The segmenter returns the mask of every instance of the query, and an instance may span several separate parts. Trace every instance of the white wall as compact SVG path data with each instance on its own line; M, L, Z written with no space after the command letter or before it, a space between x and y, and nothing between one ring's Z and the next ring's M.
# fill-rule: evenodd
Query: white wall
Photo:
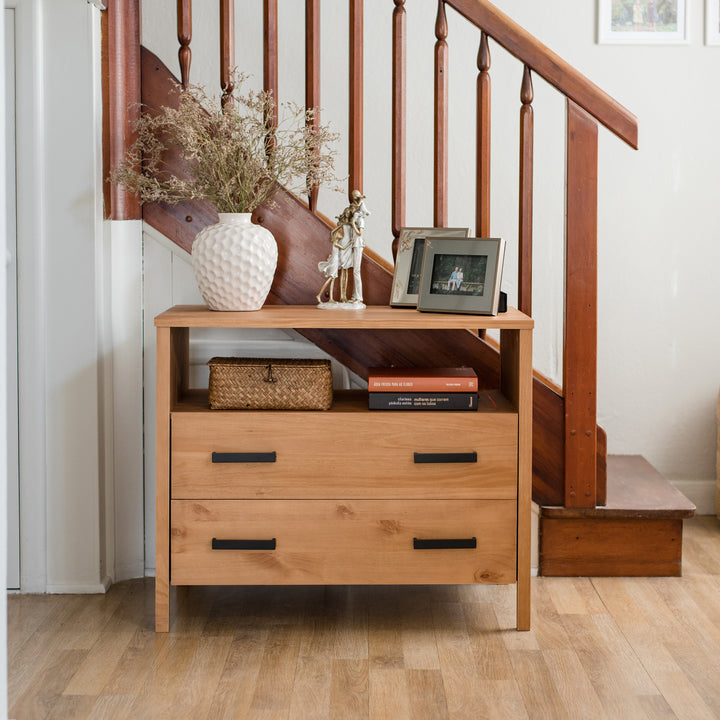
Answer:
M633 151L605 129L600 129L598 422L607 430L610 453L641 453L672 481L709 483L714 474L714 404L720 380L720 306L714 274L720 263L720 233L715 206L720 189L720 152L715 125L720 112L720 95L712 90L720 68L720 47L704 47L703 3L689 4L689 44L677 46L597 45L595 4L564 0L529 3L516 0L497 0L496 5L639 117L640 151ZM534 262L535 367L559 382L562 374L562 307L564 207L564 103L558 93L536 77L534 102L536 123ZM390 258L390 84L391 2L365 0L365 192L373 215L366 224L370 247ZM408 24L408 226L432 225L432 66L436 2L406 3ZM493 102L493 187L491 233L506 237L510 246L503 285L516 302L517 172L519 98L522 66L491 42ZM474 226L474 99L479 32L448 9L451 95L450 226ZM346 3L323 3L322 26L322 116L347 138ZM280 0L280 99L303 100L302 3ZM262 84L261 44L262 2L237 5L237 66L254 74L254 86ZM195 11L192 80L213 88L218 86L217 16ZM144 3L144 44L176 69L177 45L172 28L161 19L172 16L174 2ZM322 193L320 210L334 217L345 204L342 194ZM341 176L347 172L344 153L339 166Z

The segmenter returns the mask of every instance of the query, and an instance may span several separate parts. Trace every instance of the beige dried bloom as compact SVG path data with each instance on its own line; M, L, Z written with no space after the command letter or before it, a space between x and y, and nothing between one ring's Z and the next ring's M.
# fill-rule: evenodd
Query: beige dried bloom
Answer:
M111 174L111 180L137 194L141 202L164 202L173 204L183 200L202 199L212 202L220 213L251 212L260 205L270 202L280 184L293 193L307 192L325 182L334 180L334 151L328 147L340 137L324 125L313 126L314 109L308 111L293 103L281 103L277 128L273 126L274 101L271 94L260 92L236 93L223 109L219 101L207 95L202 86L190 86L185 90L177 86L178 107L164 107L156 116L143 111L135 125L137 136L121 166ZM166 159L170 152L177 152L184 161L186 172L180 176L169 171ZM235 75L235 86L240 89L247 76Z

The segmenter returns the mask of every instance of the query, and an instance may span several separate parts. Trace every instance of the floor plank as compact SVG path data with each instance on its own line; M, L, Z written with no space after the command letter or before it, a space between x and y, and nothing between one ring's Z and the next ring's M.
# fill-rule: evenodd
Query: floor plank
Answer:
M188 718L195 720L353 720L421 720L575 718L641 720L720 718L720 520L702 516L686 521L683 578L534 578L532 630L515 632L515 586L254 587L182 588L173 591L174 613L169 634L154 633L152 578L117 583L104 596L8 595L9 716L24 720L67 718L74 720Z

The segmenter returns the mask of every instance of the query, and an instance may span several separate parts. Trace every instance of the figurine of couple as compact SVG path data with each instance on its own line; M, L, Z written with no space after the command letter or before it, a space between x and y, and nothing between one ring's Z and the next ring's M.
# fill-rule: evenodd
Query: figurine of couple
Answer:
M317 296L318 307L325 308L357 309L365 307L362 294L361 263L365 241L363 235L365 220L370 214L364 202L365 198L358 189L351 192L351 203L337 218L337 224L330 233L331 250L327 260L318 263L318 268L326 280ZM339 276L340 283L339 301L334 299L334 285ZM352 271L352 295L348 299L348 280L351 269ZM329 286L329 300L323 301L322 296Z

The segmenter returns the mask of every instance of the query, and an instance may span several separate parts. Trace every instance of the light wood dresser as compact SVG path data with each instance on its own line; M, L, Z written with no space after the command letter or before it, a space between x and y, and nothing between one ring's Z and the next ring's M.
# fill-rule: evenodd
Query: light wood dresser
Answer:
M374 305L362 310L322 310L308 306L268 306L256 312L213 312L202 306L177 306L157 316L156 579L156 631L169 631L171 585L452 584L475 583L517 583L517 629L530 629L530 535L532 395L532 320L514 309L495 317L427 313ZM364 391L336 392L331 411L210 411L206 389L189 389L189 337L193 327L233 328L448 329L500 329L501 388L480 395L478 411L369 411Z

